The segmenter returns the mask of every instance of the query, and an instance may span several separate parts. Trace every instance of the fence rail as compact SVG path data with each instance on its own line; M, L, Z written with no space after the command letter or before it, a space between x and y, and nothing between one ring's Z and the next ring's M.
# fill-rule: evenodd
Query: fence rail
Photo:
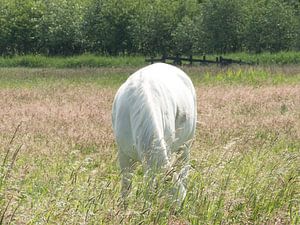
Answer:
M214 60L207 60L205 55L204 57L203 55L202 59L197 59L192 57L194 56L184 57L182 57L178 55L176 56L168 56L164 55L160 58L156 58L152 57L148 59L145 59L146 62L150 62L152 64L156 62L160 62L171 63L175 65L181 65L184 63L182 62L187 62L191 65L193 65L195 63L199 63L200 65L217 64L223 66L229 65L231 64L248 65L252 65L257 64L259 63L249 62L245 62L240 59L241 60L237 60L221 57L223 56L216 57L216 59Z

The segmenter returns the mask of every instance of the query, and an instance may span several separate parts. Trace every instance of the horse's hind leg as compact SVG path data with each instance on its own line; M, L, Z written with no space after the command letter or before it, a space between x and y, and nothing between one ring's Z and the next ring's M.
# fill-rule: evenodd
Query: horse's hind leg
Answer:
M190 167L189 163L190 155L190 144L183 144L182 148L181 146L181 151L182 151L180 159L179 159L182 166L181 170L177 173L174 174L173 179L177 187L177 194L180 201L181 202L185 199L186 195L186 191L187 181L188 176Z
M134 169L134 160L133 160L121 151L119 149L119 156L118 154L119 159L119 163L121 171L122 180L121 181L121 193L123 198L126 198L130 191L132 179L132 173Z

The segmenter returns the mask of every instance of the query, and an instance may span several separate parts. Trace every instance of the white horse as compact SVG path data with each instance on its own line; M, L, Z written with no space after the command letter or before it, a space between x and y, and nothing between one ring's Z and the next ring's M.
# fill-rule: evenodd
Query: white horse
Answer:
M176 67L162 63L157 63L145 67L132 74L117 92L113 103L112 116L113 129L118 148L118 155L122 176L122 196L126 196L130 188L133 166L135 162L142 162L146 171L152 170L156 171L164 169L170 169L171 165L171 154L183 150L182 155L185 163L179 173L174 173L173 178L177 185L178 196L182 200L185 198L186 192L185 184L189 168L189 149L195 132L197 112L196 105L196 96L194 87L189 77L181 70Z

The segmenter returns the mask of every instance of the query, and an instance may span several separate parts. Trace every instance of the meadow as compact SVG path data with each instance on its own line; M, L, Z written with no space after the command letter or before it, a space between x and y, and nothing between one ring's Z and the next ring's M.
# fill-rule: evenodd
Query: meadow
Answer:
M116 90L140 65L91 68L26 68L22 67L0 68L0 224L300 224L300 65L250 67L246 66L216 67L182 67L191 77L195 85L198 99L198 125L194 142L191 151L191 160L192 170L189 177L187 198L181 206L174 205L163 191L169 187L169 182L162 182L153 190L149 190L143 177L142 168L138 166L132 186L133 188L125 207L120 198L120 173L117 163L117 152L111 128L111 107ZM165 174L160 174L161 181L165 180Z

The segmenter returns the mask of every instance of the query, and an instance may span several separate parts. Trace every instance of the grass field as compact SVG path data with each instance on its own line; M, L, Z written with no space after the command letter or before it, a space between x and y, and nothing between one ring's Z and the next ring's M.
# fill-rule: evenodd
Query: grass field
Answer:
M117 163L117 153L111 129L111 108L114 95L118 87L137 67L63 69L45 68L36 69L20 68L0 68L0 224L250 224L300 224L300 65L289 66L255 67L188 67L182 68L193 78L198 98L198 124L195 141L191 150L191 164L193 168L189 178L187 197L181 208L174 206L167 196L160 193L170 184L162 182L155 190L149 191L143 179L141 166L134 177L133 189L128 199L128 206L124 208L120 200L120 175Z

